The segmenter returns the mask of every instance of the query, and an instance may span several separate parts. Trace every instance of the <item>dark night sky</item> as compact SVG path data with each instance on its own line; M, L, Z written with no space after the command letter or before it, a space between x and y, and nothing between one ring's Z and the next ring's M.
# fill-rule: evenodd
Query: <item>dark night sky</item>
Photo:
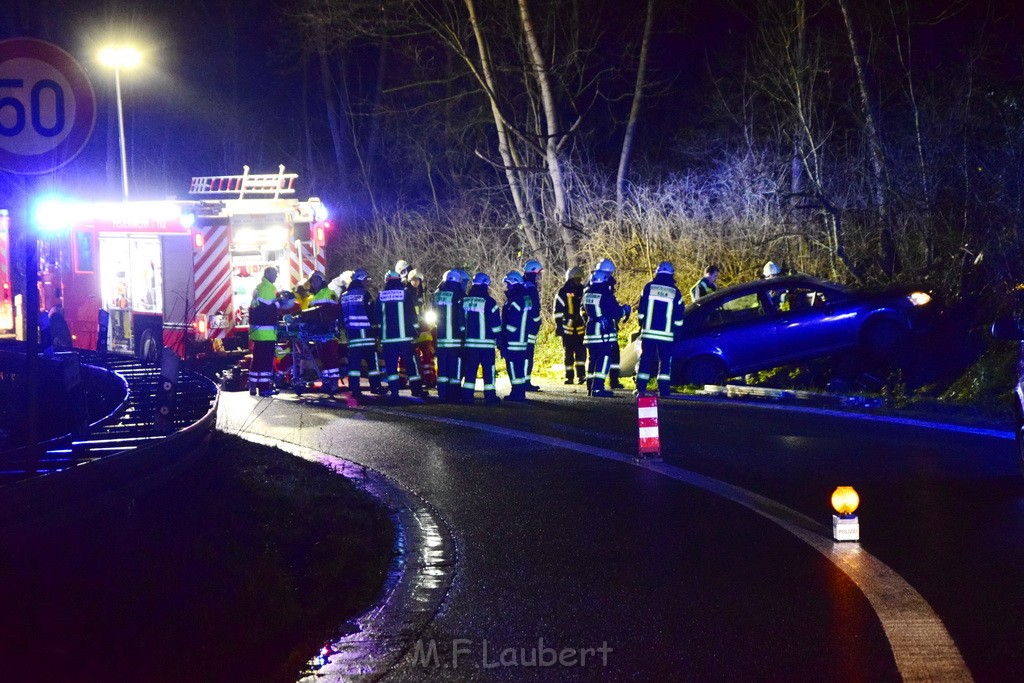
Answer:
M159 0L127 1L80 0L70 3L51 0L6 2L0 10L0 37L29 36L54 41L77 57L91 74L99 102L95 134L83 154L57 176L58 183L72 176L77 187L117 195L116 125L112 75L92 58L111 36L124 36L146 47L145 67L123 78L130 161L141 194L159 196L182 191L189 175L241 173L241 163L249 163L266 172L301 156L296 112L301 92L294 68L294 54L284 38L279 0L213 0L172 3ZM645 132L652 154L665 151L665 132L705 125L696 110L709 67L721 71L737 67L748 52L753 31L747 18L753 17L752 2L666 2L652 53L652 73L667 89L650 101ZM989 59L1003 62L993 71L1021 81L1020 3L1015 0L988 2L932 2L928 5L955 8L952 18L917 29L915 48L926 66L937 69L964 58L964 50L983 26L990 44ZM231 106L236 82L250 148L244 153L226 147L220 138L225 113ZM607 130L609 150L615 149L618 132ZM157 147L174 151L154 157L146 152Z

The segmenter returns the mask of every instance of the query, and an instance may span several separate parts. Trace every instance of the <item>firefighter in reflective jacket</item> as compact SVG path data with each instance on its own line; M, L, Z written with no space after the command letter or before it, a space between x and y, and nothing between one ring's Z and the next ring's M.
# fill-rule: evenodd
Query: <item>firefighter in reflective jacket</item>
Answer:
M712 293L717 289L716 281L719 274L719 269L717 265L712 264L705 267L703 276L690 290L691 301L695 302L702 297Z
M640 327L641 353L636 381L637 394L643 396L652 374L656 371L659 394L664 397L670 394L672 348L676 333L682 328L684 307L682 294L675 284L674 266L666 261L658 265L654 279L645 286L639 304L637 314Z
M366 284L369 278L365 269L360 268L354 271L349 284L340 301L342 322L348 338L348 385L353 397L361 396L361 382L362 366L365 361L371 392L378 393L381 385L381 376L377 361L376 351L378 340L379 318L371 296L366 289Z
M321 314L319 325L324 332L336 332L340 311L337 294L328 286L327 281L323 274L316 272L309 279L311 295L309 302L309 309L318 309ZM339 368L340 354L340 341L336 336L329 340L318 342L317 347L321 368L321 375L324 391L333 395L339 388L341 373Z
M534 355L537 338L541 325L541 303L539 291L539 282L543 268L539 261L531 259L524 264L523 275L523 283L525 296L531 300L532 310L529 318L528 339L526 354L526 378L525 387L526 391L540 391L539 387L532 383L532 371L534 363Z
M530 322L533 317L533 308L532 299L526 295L523 276L516 271L511 271L504 278L506 289L506 300L502 309L503 332L499 344L506 363L506 367L511 383L511 393L504 398L509 401L526 401L526 369Z
M617 322L630 313L630 306L618 304L609 282L609 272L599 269L592 274L590 284L583 296L584 313L586 321L586 330L584 341L589 353L588 380L591 396L600 397L610 397L614 395L611 391L605 389L605 381L609 374L613 350L617 345Z
M463 306L466 322L466 334L464 346L463 371L463 389L462 402L473 403L477 370L482 367L484 386L484 398L486 403L499 403L495 389L495 349L502 330L500 311L494 299L490 296L488 288L492 280L487 274L479 272L474 275L471 288L463 300Z
M620 366L621 352L618 342L618 333L619 323L615 322L615 338L610 350L610 359L608 377L610 389L617 389L624 388L619 380L620 374ZM615 277L616 267L613 261L609 258L604 258L595 266L595 271L599 270L607 272L607 279L609 288L613 295L616 293L616 287L617 283ZM628 317L628 311L621 321L624 323Z
M465 294L461 274L456 270L448 270L433 295L432 302L437 318L435 333L436 337L438 378L438 397L441 402L450 403L458 402L461 398L461 387L462 379L460 359L466 330L465 321L465 312L462 305Z
M378 293L377 304L378 314L381 321L381 336L388 389L393 399L397 399L400 387L399 362L403 362L409 370L409 383L412 395L419 398L426 397L413 353L412 339L418 332L418 323L414 303L398 272L391 270L385 274L385 287Z
M278 300L275 284L278 273L276 268L270 266L264 270L263 278L254 290L249 312L249 338L252 348L253 357L249 373L249 387L251 395L270 396L274 394L274 364L277 335Z
M582 285L583 271L578 265L566 271L566 282L557 292L554 302L553 316L557 335L561 340L564 352L565 384L572 384L575 380L579 385L585 382L586 351L584 346L585 324L582 315L583 283Z

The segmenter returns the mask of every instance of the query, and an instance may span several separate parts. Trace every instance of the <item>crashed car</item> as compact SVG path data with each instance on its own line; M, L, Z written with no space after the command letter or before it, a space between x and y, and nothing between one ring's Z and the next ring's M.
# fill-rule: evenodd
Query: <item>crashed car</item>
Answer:
M882 290L855 290L805 275L791 275L764 279L724 288L700 299L685 310L683 326L675 341L673 351L673 382L689 384L720 384L727 378L859 348L878 356L890 357L906 346L914 334L927 328L938 313L938 305L927 290L911 286L897 286Z

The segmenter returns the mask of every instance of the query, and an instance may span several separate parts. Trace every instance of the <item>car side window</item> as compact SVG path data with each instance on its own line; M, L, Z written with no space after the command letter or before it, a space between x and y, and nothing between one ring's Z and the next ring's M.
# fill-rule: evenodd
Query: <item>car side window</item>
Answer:
M825 305L827 302L827 295L824 291L802 287L793 287L780 291L778 301L779 301L778 308L779 312L799 311Z
M760 318L766 314L757 292L735 297L723 302L713 311L709 314L705 322L705 327L711 327Z

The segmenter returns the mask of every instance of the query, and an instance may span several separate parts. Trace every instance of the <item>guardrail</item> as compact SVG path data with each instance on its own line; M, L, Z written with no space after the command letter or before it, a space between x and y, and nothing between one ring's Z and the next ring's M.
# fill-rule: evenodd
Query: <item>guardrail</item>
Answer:
M175 391L175 409L170 431L160 430L156 421L158 408L157 393L161 384L160 367L129 356L78 351L80 361L89 373L103 371L124 385L125 398L107 415L89 425L85 433L64 435L33 447L25 446L0 454L0 524L26 516L54 513L59 509L96 503L109 495L131 495L173 475L193 462L201 451L199 444L215 426L219 392L211 380L185 369L180 370Z

